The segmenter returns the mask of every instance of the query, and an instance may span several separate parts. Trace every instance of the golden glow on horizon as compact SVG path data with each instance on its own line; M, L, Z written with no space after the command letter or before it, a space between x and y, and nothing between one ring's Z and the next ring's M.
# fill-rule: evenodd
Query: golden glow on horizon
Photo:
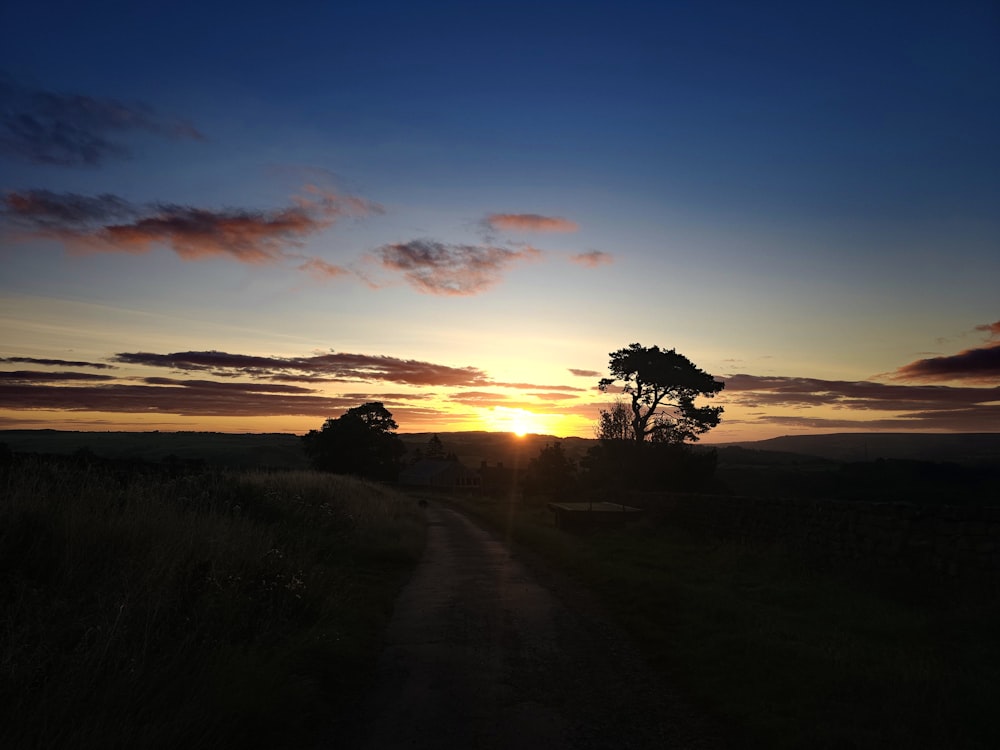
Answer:
M498 406L491 409L484 415L484 422L490 431L501 432L511 432L520 437L530 433L537 434L551 434L554 428L553 422L559 421L559 418L546 415L539 415L521 408L511 408Z

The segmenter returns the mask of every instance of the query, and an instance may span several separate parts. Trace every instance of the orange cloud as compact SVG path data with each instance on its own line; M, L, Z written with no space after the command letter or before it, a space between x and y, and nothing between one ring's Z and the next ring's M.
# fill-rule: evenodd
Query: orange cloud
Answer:
M316 258L311 258L299 266L298 268L309 273L317 279L324 280L335 278L350 274L350 271L345 268L327 262Z
M496 213L488 215L484 221L488 228L497 231L562 232L575 232L579 228L577 223L561 217L550 217L537 214L505 214Z
M224 256L245 263L271 263L291 258L291 249L300 246L308 237L326 229L342 217L350 215L360 216L383 211L378 205L353 196L343 196L308 184L288 207L267 211L236 209L214 210L169 204L138 207L114 195L88 196L47 191L10 192L3 197L3 216L9 223L30 229L34 235L57 238L73 249L97 252L114 251L146 253L156 244L167 245L185 261ZM323 267L307 263L305 270L314 273Z
M1000 336L1000 321L993 322L995 323L976 326L975 330L989 333L991 337Z

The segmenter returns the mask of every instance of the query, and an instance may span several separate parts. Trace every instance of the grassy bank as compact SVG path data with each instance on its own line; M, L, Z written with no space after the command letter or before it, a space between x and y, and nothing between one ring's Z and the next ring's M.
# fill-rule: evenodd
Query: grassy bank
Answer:
M517 508L503 502L466 499L455 501L511 538L538 552L597 592L613 615L630 631L655 665L725 726L735 748L991 748L1000 746L1000 734L993 711L996 675L1000 672L1000 607L972 596L959 596L941 587L921 590L889 577L867 577L840 569L821 569L780 549L721 542L674 529L646 525L578 536L556 530L546 509Z
M376 486L344 478L305 472L281 474L213 474L167 477L116 474L92 467L23 461L0 472L0 748L142 748L303 747L322 735L335 736L357 705L377 654L381 633L399 585L418 558L423 544L423 522L413 502Z

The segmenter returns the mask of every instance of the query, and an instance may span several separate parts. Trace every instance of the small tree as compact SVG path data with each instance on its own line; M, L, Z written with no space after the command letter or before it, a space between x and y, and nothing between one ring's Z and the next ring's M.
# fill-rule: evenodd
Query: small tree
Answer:
M371 402L350 409L340 417L328 419L320 430L312 430L302 438L305 451L316 469L335 473L350 474L377 480L395 480L398 476L400 459L406 448L395 432L398 426L381 402Z
M576 467L572 459L564 453L562 443L557 442L546 445L529 463L522 482L526 495L542 496L553 499L574 495L577 482Z
M597 429L597 436L600 441L622 441L631 440L633 436L631 413L627 404L623 399L617 397L608 408L600 410L599 423Z
M434 434L428 442L426 458L434 460L443 460L447 457L443 443L438 435Z
M644 347L635 343L610 354L609 369L612 377L599 380L599 388L605 392L617 381L623 381L622 391L631 399L631 437L637 444L646 441L681 444L687 441L697 441L700 435L718 425L723 407L697 407L694 402L697 396L712 397L724 388L724 384L697 367L688 359L674 350L661 350L658 346ZM602 411L602 427L605 418Z

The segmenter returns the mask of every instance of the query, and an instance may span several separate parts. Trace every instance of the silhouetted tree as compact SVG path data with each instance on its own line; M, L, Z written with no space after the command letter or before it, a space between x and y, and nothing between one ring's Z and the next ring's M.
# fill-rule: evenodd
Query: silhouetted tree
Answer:
M375 480L394 480L398 477L401 457L405 451L405 446L395 433L398 426L391 414L381 402L371 402L350 409L340 417L328 419L320 430L312 430L302 438L304 449L316 469L344 474L351 474Z
M577 471L574 462L564 453L562 443L557 442L546 445L535 458L531 459L525 473L523 484L526 495L544 496L555 499L570 496L576 491L577 481Z
M444 445L438 435L434 434L428 442L427 453L427 458L434 460L444 460L446 456Z
M597 437L601 440L633 440L632 418L629 408L624 399L616 398L609 408L600 410L600 416L597 431Z
M674 350L662 350L657 346L645 347L635 343L610 354L609 368L612 377L599 380L599 388L604 392L617 381L623 381L623 392L631 399L631 437L637 444L648 440L671 444L681 444L687 441L697 441L700 435L719 424L722 407L697 407L694 402L697 396L712 397L724 388L724 384L697 367L688 359Z

